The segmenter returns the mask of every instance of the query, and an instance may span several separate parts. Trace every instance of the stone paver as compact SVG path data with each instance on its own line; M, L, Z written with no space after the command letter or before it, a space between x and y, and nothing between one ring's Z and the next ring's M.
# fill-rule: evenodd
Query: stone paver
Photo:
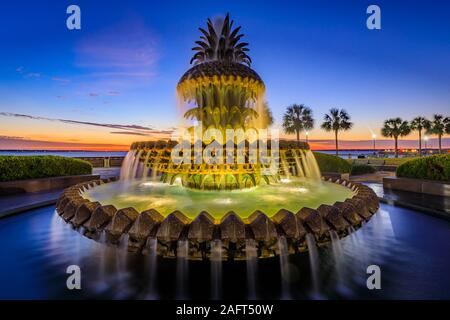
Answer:
M383 182L383 178L386 177L395 176L395 172L383 171L379 171L372 174L367 174L354 176L350 176L350 181L359 182L377 183L381 183Z
M43 192L29 193L24 193L8 196L0 196L0 218L6 217L15 214L29 210L49 205L55 204L58 198L62 191L62 189L56 189Z

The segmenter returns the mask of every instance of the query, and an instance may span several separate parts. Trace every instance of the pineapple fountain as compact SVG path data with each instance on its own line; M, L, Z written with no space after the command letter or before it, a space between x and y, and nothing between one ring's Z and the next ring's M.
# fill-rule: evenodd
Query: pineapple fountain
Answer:
M304 251L346 235L369 219L379 208L378 198L371 189L362 185L339 179L324 181L308 144L269 138L253 138L247 133L242 140L226 135L231 130L235 132L265 132L267 125L264 103L265 86L260 76L252 69L247 44L241 41L240 27L234 28L228 14L224 20L214 23L208 19L207 29L199 28L202 36L193 49L195 53L191 61L194 65L181 78L177 86L178 97L187 108L184 117L202 125L189 127L186 132L193 134L194 138L163 141L149 141L133 143L123 163L120 181L99 180L70 187L61 194L57 204L57 213L86 237L128 247L129 251L190 259L230 260L239 259L249 260ZM206 152L217 161L210 163L200 157ZM184 161L175 161L174 156L182 157Z

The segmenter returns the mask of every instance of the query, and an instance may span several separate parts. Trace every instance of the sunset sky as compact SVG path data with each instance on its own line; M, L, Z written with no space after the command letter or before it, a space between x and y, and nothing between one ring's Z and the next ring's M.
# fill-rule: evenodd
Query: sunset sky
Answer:
M333 107L344 108L349 112L355 125L353 129L340 135L342 148L372 148L372 133L377 134L377 146L381 148L393 147L392 140L381 138L380 127L385 119L399 116L408 121L419 115L431 117L435 112L450 116L450 5L448 1L253 1L110 1L29 1L18 0L1 3L0 21L0 149L126 150L133 141L166 138L180 122L175 90L179 78L188 69L194 43L199 37L198 27L204 27L208 18L223 16L228 12L245 35L243 40L249 43L252 66L266 83L266 98L276 119L274 128L279 128L285 107L293 103L303 103L313 109L316 126L309 134L312 147L318 149L334 149L333 134L319 129L324 113ZM366 7L374 2L382 8L382 30L366 29ZM67 30L66 25L66 7L75 3L81 7L81 30ZM417 132L402 139L401 147L416 147ZM450 147L449 136L443 138L443 147ZM437 147L437 142L432 138L428 144Z

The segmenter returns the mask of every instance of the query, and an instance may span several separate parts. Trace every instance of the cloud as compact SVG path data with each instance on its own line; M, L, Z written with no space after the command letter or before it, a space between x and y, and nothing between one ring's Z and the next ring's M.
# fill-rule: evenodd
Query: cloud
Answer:
M24 139L24 137L14 136L6 136L2 135L4 136L0 136L0 140L8 140L6 139L15 140L20 140Z
M116 91L109 91L108 94L109 95L115 96L120 94L120 92Z
M107 83L113 83L117 82L135 85L142 85L142 81L150 81L157 74L156 69L156 63L159 57L158 42L157 38L153 32L139 18L133 17L118 24L111 26L96 33L89 33L78 43L75 49L76 56L75 60L78 67L89 69L91 72L82 76L100 78Z
M129 146L125 145L113 144L104 144L68 142L49 141L41 140L27 139L20 137L0 136L0 149L3 150L128 150Z
M27 78L40 78L41 76L41 74L40 73L30 72L31 73L26 73L25 76Z
M89 93L89 96L93 97L97 97L99 95L96 93Z
M145 136L149 136L149 134L142 133L138 132L120 131L112 131L114 132L110 132L110 134L113 134L128 135Z
M41 73L35 72L26 71L24 67L22 66L20 66L16 68L16 72L22 75L26 78L39 78L41 77Z
M82 121L67 119L63 119L43 117L24 114L13 113L7 112L0 112L0 116L20 118L30 119L35 120L39 120L54 121L71 124L92 126L101 127L119 130L123 130L121 134L130 134L150 136L157 135L170 135L174 130L157 130L149 126L145 126L133 124L118 124L102 123L94 122ZM113 130L112 134L120 134Z
M72 80L69 79L57 77L52 77L51 80L58 82L64 83L68 83Z

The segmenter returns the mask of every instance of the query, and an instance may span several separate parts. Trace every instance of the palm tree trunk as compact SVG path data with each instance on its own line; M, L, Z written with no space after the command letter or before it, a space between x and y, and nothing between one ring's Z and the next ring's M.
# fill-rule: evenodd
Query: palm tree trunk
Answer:
M296 130L297 142L299 142L300 138L299 134L299 130Z
M336 129L335 134L335 140L336 152L336 156L338 156L338 132Z
M398 137L394 137L395 143L395 158L398 158Z
M421 139L421 130L419 130L419 157L423 156L422 155Z
M439 146L439 154L441 154L441 139L442 135L439 134L438 136Z

